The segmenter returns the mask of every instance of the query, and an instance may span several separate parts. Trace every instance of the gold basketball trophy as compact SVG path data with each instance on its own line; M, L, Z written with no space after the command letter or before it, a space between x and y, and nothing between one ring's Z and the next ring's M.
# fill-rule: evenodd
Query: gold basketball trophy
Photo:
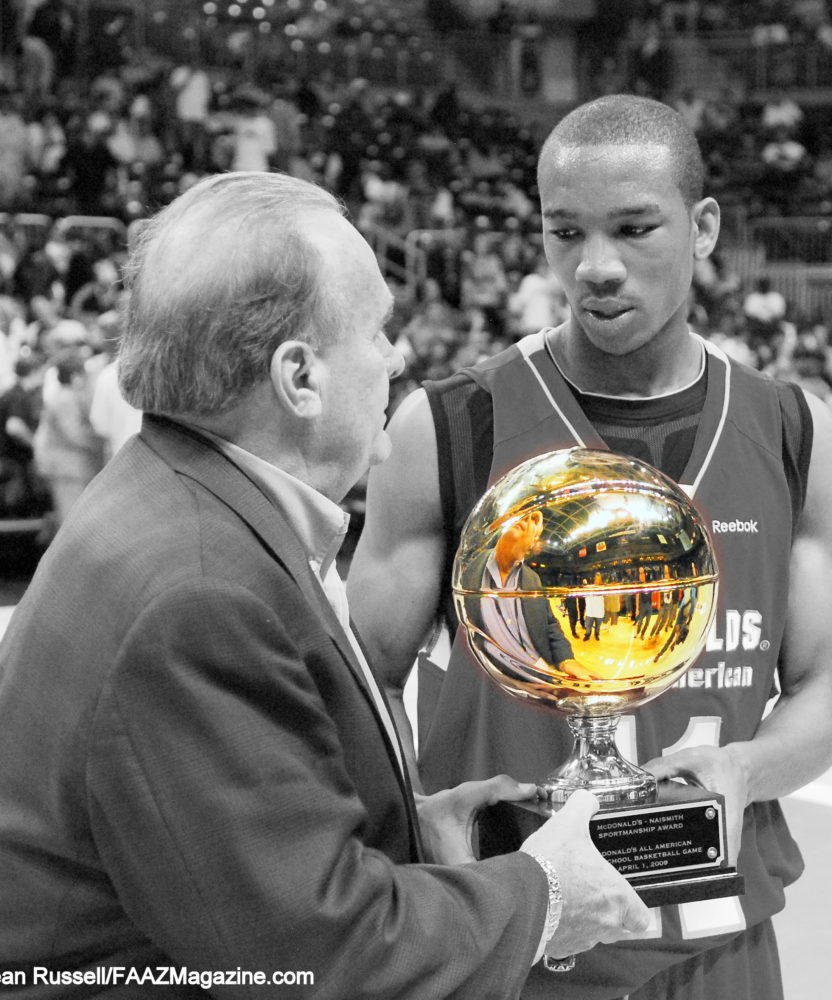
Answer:
M646 463L610 452L575 448L551 452L520 464L495 483L475 506L463 529L452 575L455 606L477 660L502 689L520 699L540 703L565 714L575 739L571 757L538 783L545 798L536 806L527 806L522 826L529 832L580 787L593 792L602 804L590 826L598 851L626 877L649 906L741 893L743 879L727 863L724 801L720 795L674 781L661 782L623 757L615 743L619 718L658 696L683 675L702 649L715 612L718 574L710 538L696 509L676 484Z

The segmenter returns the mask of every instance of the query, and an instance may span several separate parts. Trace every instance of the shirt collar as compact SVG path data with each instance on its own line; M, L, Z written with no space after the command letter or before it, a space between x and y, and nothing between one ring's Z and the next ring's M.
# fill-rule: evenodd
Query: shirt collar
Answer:
M520 562L515 563L503 584L502 574L497 561L495 552L492 551L486 563L486 571L490 573L492 580L499 589L508 590L516 590L519 578Z
M324 577L333 563L346 535L350 516L337 504L310 486L281 469L237 445L199 427L199 432L212 441L226 457L241 469L261 490L270 502L282 512L296 532L313 569Z

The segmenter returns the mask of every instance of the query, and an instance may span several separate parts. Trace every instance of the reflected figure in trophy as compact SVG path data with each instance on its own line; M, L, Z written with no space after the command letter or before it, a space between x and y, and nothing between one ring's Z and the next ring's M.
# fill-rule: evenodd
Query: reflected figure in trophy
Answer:
M523 664L531 660L582 677L589 675L575 662L571 646L545 597L531 598L497 596L492 600L483 600L478 605L479 619L476 623L493 652L514 672L522 673ZM503 532L492 550L484 552L470 563L464 582L472 590L524 593L542 589L542 584L538 575L524 560L533 552L543 530L543 519L540 511L534 511L518 519Z
M683 595L676 609L675 622L663 646L655 656L653 662L658 662L661 657L672 650L687 637L691 616L696 606L697 594L697 587L689 587L684 590Z
M600 641L600 628L606 614L604 593L590 594L585 598L585 628L584 641L588 641L593 634L596 641ZM600 586L602 582L601 573L595 573L594 583Z
M580 623L581 627L585 627L585 599L574 595L570 595L564 598L564 608L569 621L572 638L578 638L577 628L577 624Z

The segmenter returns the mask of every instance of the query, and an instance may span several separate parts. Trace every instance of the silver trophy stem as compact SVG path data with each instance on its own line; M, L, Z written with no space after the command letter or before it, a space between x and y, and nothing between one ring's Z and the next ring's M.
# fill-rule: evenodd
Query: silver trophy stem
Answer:
M657 797L657 781L651 774L625 760L621 755L615 742L615 733L619 716L570 716L566 719L575 737L571 757L539 784L554 805L562 804L577 789L587 789L597 796L603 808L608 809L628 805L655 802Z

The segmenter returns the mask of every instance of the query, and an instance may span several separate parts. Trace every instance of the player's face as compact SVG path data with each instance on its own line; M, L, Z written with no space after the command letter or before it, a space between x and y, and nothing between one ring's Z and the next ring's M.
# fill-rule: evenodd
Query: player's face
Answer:
M392 447L385 429L390 380L402 371L403 359L387 338L384 328L392 307L392 296L382 276L371 248L355 229L341 217L329 212L326 217L327 230L319 232L315 240L323 255L325 280L343 313L343 323L336 340L321 347L320 352L326 366L321 441L325 461L340 470L346 489L352 486L370 466L387 458Z
M706 230L714 220L715 204L710 198L688 209L673 177L668 150L662 146L601 146L558 148L541 163L540 186L545 251L551 269L561 281L572 311L572 333L586 337L597 349L612 355L627 356L666 332L681 334L686 331L689 288L692 280L694 255L707 256L715 240L705 239L699 227L704 212ZM672 349L673 337L667 337L668 349Z

